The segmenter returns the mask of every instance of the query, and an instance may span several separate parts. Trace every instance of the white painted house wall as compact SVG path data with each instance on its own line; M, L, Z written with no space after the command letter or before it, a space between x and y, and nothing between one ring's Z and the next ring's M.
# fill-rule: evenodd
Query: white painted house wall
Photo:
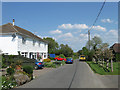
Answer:
M25 38L26 40L26 42L24 43L22 43L22 36L18 35L17 34L15 38L12 37L12 35L3 35L1 36L0 37L0 42L1 42L0 46L0 50L2 50L2 53L10 55L18 55L18 51L20 51L20 53L22 56L26 56L25 55L21 53L27 53L26 57L29 58L33 58L33 56L32 55L34 55L36 55L36 56L34 56L35 59L37 59L37 54L38 52L39 54L39 55L43 57L43 59L49 58L47 57L48 55L48 44L42 41L41 42L39 46L39 41L36 40L35 45L33 45L33 39L29 38ZM30 53L34 53L33 54L30 56Z
M25 43L22 43L22 36L19 35L18 38L18 51L23 52L27 52L27 57L30 58L29 53L31 53L31 52L37 55L38 52L42 57L43 55L44 60L45 59L47 58L48 52L48 47L47 43L45 43L41 41L35 40L36 41L33 46L33 39L31 38L25 38ZM46 57L44 56L45 54L46 56ZM40 42L40 46L39 44ZM32 58L32 57L31 56L31 58Z
M13 38L12 35L3 35L1 36L0 37L0 49L2 52L3 53L10 55L10 54L17 55L18 55L17 49L18 47L18 40L17 42L18 38L19 37Z

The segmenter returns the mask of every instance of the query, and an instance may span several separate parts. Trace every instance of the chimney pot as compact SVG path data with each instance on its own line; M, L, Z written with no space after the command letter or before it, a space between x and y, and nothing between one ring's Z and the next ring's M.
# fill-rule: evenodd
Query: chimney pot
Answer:
M14 25L15 19L13 19L13 27Z

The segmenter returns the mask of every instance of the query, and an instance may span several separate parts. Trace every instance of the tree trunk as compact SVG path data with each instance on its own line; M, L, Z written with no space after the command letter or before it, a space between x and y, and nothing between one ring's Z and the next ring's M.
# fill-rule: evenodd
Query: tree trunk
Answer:
M103 60L102 66L104 67L104 57Z
M109 64L109 60L107 60L107 66L106 66L108 70Z
M113 60L111 58L111 72L113 72Z

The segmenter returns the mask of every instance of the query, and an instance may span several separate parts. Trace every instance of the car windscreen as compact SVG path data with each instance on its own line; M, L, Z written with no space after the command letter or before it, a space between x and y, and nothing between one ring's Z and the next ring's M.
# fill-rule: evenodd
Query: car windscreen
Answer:
M67 58L67 60L72 60L72 58Z
M86 56L82 56L80 57L84 57Z

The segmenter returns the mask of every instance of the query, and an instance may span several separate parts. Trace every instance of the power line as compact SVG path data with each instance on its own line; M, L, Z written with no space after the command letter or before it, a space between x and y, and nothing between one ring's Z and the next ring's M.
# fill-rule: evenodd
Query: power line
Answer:
M89 30L88 31L88 37L89 49L90 51L90 30L93 28L97 21L99 16L100 16L101 13L104 7L106 0L104 0L104 1L101 8L100 9L100 10L94 22L93 23L93 24Z
M89 30L91 30L97 21L99 16L100 16L101 13L105 4L106 0L104 0L104 1L101 8L100 9L100 10L94 22L93 23L93 24Z

